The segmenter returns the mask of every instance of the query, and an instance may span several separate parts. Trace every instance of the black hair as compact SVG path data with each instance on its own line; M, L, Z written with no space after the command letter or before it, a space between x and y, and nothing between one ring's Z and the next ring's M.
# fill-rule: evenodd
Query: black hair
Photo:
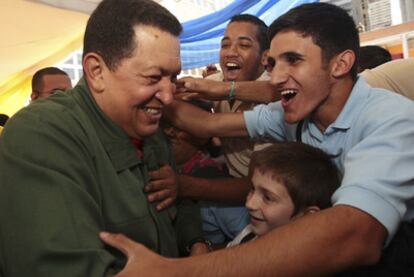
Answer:
M361 72L366 69L371 69L383 64L392 60L392 57L389 51L379 46L373 45L369 45L371 46L364 46L360 48L359 67L359 72Z
M269 39L272 40L274 36L280 32L289 30L297 32L301 34L305 37L310 36L315 44L321 48L323 61L326 65L336 55L348 49L353 51L355 55L355 62L350 71L351 78L356 81L357 73L357 69L359 57L359 35L355 24L351 16L343 9L334 5L326 3L311 3L309 4L304 4L290 10L275 20L269 28Z
M6 122L9 120L9 116L5 114L0 114L0 126L5 126Z
M272 179L276 180L285 186L295 206L294 214L301 211L310 206L317 206L322 209L326 208L331 206L331 197L335 190L339 187L340 183L339 171L328 155L322 150L303 143L295 142L281 142L272 145L259 151L253 153L250 165L249 172L250 178L256 169L263 174L271 174Z
M257 28L256 34L260 47L260 51L262 52L270 48L270 42L267 34L268 30L268 27L264 21L263 21L259 18L253 15L247 14L240 14L242 15L237 15L232 17L230 20L229 24L235 22L247 22L252 24L256 26Z
M153 1L147 0L103 0L91 15L88 21L84 38L84 43L83 56L91 52L99 54L102 58L110 70L115 70L118 64L125 58L130 57L137 46L135 42L135 35L134 26L141 25L152 26L178 37L182 30L181 25L175 16L169 12L166 8Z
M64 75L69 77L68 74L64 71L56 67L47 67L39 70L33 75L31 85L32 83L32 91L36 91L38 92L42 90L43 86L43 76L48 75Z

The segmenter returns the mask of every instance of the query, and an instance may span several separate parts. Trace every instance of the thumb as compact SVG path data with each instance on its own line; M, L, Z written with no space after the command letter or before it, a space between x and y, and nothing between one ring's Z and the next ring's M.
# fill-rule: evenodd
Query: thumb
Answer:
M195 89L196 87L196 86L193 82L189 82L187 80L184 84L184 87L187 89L192 90L190 89Z
M119 250L129 258L132 256L134 247L138 244L122 234L116 234L105 232L100 232L99 236L100 236L101 240L105 242L107 244Z

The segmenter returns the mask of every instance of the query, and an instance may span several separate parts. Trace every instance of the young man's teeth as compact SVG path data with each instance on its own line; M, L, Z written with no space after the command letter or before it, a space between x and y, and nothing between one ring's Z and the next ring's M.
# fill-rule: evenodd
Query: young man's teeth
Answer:
M290 95L295 95L296 93L296 91L294 90L285 90L281 92L282 97L283 96Z
M230 62L226 64L226 67L230 69L235 69L239 68L239 65L235 63L230 63Z

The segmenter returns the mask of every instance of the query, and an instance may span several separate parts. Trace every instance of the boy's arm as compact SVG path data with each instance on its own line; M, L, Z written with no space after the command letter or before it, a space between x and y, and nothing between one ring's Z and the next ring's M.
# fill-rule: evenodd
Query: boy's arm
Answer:
M201 98L211 100L228 100L232 89L232 85L231 82L224 82L205 79L188 77L186 77L179 80L179 87L181 84L182 88L178 91L184 91L188 94L187 98ZM280 94L275 91L271 84L267 81L241 81L239 82L234 82L233 90L235 99L246 102L267 103L280 100Z
M248 134L245 124L243 113L219 113L213 114L187 103L183 101L175 100L173 103L165 107L163 113L166 119L171 122L171 124L180 129L192 134L197 137L202 137L206 138L214 136L231 137L246 137Z

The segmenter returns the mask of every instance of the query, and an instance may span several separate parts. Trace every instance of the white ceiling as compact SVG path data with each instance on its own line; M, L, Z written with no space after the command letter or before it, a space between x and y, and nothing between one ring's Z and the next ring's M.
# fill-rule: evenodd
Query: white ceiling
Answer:
M77 11L89 14L94 10L97 5L102 0L32 0L30 1L42 3L56 7L69 10Z

